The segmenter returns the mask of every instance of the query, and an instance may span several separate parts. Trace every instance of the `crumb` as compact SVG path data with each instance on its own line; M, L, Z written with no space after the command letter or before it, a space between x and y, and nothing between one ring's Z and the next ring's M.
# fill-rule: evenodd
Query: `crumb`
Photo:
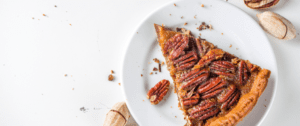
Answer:
M166 63L162 62L161 65L164 65Z
M160 62L157 58L154 58L153 61L157 63L161 63Z
M183 16L180 18L183 19Z
M171 17L171 14L170 15Z
M194 24L197 25L197 24L198 23Z
M184 25L187 25L187 22L185 22Z
M174 117L177 118L177 116Z
M143 70L144 70L144 69L143 68Z
M72 75L71 76L72 78Z
M121 83L118 83L119 86L121 86Z
M175 6L176 6L175 2L174 5Z
M151 62L148 62L149 65Z
M38 20L40 20L39 18Z
M137 34L139 33L137 32L136 32Z
M43 16L46 16L44 13Z
M201 4L201 7L204 7L204 4Z
M144 103L144 100L143 101Z
M197 14L196 16L195 14L194 18L196 19Z
M166 99L163 100L166 101Z
M154 73L157 74L157 72Z
M199 27L196 27L196 29L199 29Z
M229 48L233 47L232 46L232 44L230 44Z
M141 77L143 77L143 74L141 74Z
M172 108L172 107L173 106L169 107Z
M114 77L111 73L108 77L108 80L111 81L115 78Z
M265 100L266 102L266 99Z
M264 107L267 107L265 104Z
M34 19L34 17L31 18Z
M223 33L220 34L223 35Z
M153 71L157 71L159 70L155 67L154 66Z
M72 24L68 24L71 26L72 26Z
M210 23L208 27L211 31L213 29L211 24Z
M74 88L71 89L74 90Z
M57 5L53 6L56 7L57 7Z
M152 72L149 74L152 75L154 73Z
M198 34L201 36L201 33Z
M159 62L159 72L161 72L161 64Z
M111 74L115 73L113 72L115 71L111 70Z
M238 50L238 48L235 49Z
M66 77L67 77L67 74L63 75Z

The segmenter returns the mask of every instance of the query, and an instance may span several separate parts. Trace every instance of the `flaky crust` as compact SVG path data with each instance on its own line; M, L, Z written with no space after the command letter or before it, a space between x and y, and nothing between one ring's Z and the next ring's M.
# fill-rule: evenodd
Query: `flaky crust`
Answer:
M227 114L226 115L215 120L209 125L214 126L231 126L235 125L240 121L242 121L245 116L251 111L256 104L258 99L261 95L266 87L268 83L268 78L269 78L271 73L270 71L266 69L261 69L263 70L260 70L254 81L253 85L249 93L246 94L242 96L236 106Z

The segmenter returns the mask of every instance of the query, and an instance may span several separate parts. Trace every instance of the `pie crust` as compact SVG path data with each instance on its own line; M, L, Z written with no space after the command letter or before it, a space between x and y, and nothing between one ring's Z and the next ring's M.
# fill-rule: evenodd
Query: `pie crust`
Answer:
M174 83L179 102L179 107L182 111L188 126L215 126L222 125L230 126L235 125L245 117L253 108L266 87L271 73L269 70L260 68L260 67L251 63L247 60L243 60L218 48L210 42L200 38L194 38L190 31L184 29L176 28L176 32L170 29L160 25L154 24L155 29L158 41L166 61L167 66Z

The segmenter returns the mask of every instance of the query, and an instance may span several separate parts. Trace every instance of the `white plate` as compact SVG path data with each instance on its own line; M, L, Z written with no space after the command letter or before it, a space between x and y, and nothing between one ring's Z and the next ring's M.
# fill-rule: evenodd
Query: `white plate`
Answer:
M269 109L273 101L277 82L277 66L274 54L266 35L260 27L252 18L242 11L226 2L219 0L193 0L189 1L175 1L177 6L173 6L174 2L168 4L158 9L152 13L141 23L129 42L124 58L122 69L122 83L123 91L129 110L139 125L144 126L176 126L174 125L183 126L186 122L183 118L182 112L178 108L177 95L170 90L163 101L157 105L151 105L149 101L146 97L147 91L162 79L172 80L165 66L162 66L162 72L157 74L149 75L153 68L159 66L151 59L156 58L164 62L164 60L158 44L156 41L156 36L153 23L164 24L168 27L176 28L181 27L191 30L194 35L202 34L202 37L213 43L224 50L236 55L241 58L250 60L251 62L259 65L272 71L272 73L267 87L253 110L239 125L259 125L266 116ZM212 25L214 29L213 31L206 30L199 32L196 28L202 21ZM182 25L186 22L188 23L186 26ZM204 3L204 7L199 6ZM231 48L228 47L232 44ZM194 17L196 14L196 20Z

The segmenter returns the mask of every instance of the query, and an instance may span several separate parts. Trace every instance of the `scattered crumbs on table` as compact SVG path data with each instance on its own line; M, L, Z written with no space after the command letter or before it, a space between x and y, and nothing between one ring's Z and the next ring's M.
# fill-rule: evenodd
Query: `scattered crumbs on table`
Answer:
M223 35L223 33L220 34Z
M54 7L57 7L57 5L54 5Z
M204 7L204 4L201 4L201 7Z
M232 44L230 44L229 48L233 47L232 46Z
M68 24L71 26L72 26L72 24Z
M189 23L185 22L184 25L187 25Z
M66 77L67 77L67 74L63 75Z
M46 16L44 13L43 16Z
M169 107L172 108L172 106Z
M161 65L164 65L166 63L162 62Z
M141 77L143 77L143 74L141 74Z
M177 118L177 116L174 117Z
M195 14L194 19L196 19L197 14L196 16Z
M154 73L152 72L149 74L152 75Z
M119 86L121 86L121 83L118 83Z
M175 2L174 5L175 6L176 6Z
M109 82L110 81L113 81L114 77L111 73L108 77Z
M115 71L111 70L111 74L115 73L113 72Z

